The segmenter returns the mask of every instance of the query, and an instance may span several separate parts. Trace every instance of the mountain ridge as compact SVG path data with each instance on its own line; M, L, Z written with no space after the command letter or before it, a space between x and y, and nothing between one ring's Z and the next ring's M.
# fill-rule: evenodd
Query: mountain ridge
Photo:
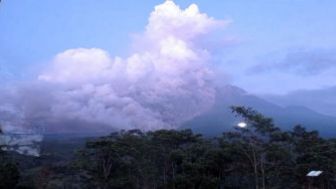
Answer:
M232 113L229 106L243 106L250 107L263 114L268 117L272 118L277 126L285 130L289 130L296 125L300 125L304 126L309 130L316 130L320 132L322 136L329 137L336 136L336 117L322 114L304 106L298 106L296 105L283 107L255 95L249 93L243 89L232 85L228 85L217 89L215 104L210 110L198 116L182 125L182 128L192 128L195 132L199 132L208 135L217 135L224 131L233 129L239 120Z

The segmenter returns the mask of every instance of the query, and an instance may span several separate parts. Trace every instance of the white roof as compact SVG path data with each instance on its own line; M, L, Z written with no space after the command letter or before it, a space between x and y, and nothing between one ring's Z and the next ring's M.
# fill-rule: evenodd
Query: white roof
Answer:
M316 177L322 174L324 172L322 171L311 171L306 175L312 177Z

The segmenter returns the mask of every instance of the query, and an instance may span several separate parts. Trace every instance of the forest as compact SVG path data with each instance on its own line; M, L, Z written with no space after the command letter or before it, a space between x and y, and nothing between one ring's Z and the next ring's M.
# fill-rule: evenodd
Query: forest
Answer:
M55 141L45 141L42 145L41 157L28 157L5 151L0 151L0 189L24 189L114 189L281 189L320 188L331 189L336 188L336 138L322 138L317 131L307 131L303 126L297 125L291 130L282 130L269 118L250 108L242 107L232 107L232 111L247 124L246 127L236 127L232 130L220 133L215 137L202 136L189 130L162 130L150 131L132 130L115 132L103 137L88 137L84 139L67 139ZM313 177L306 176L311 171L322 171L321 175Z

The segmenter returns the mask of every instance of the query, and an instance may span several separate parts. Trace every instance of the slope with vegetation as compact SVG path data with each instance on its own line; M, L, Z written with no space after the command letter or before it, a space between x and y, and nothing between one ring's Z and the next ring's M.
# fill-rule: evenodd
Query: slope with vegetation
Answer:
M247 123L247 127L243 128L237 127L234 131L224 132L221 136L214 138L203 137L199 134L195 134L190 130L162 130L146 132L135 130L116 132L104 137L88 139L85 146L75 145L76 155L70 158L59 157L53 160L49 152L34 160L44 162L34 167L20 169L22 174L20 181L16 188L44 188L49 189L64 188L130 189L231 189L296 189L310 187L336 188L336 163L334 159L336 152L336 140L323 138L315 131L307 131L303 126L296 126L290 131L283 131L276 127L272 120L249 108L239 107L232 107L233 111L239 118ZM313 179L306 177L307 173L312 170L323 170L322 176Z

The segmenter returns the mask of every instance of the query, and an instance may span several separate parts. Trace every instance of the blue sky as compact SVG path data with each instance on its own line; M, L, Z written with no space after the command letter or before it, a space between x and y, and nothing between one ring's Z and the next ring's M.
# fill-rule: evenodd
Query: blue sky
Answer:
M182 0L175 0L175 3L184 8L192 3L196 3L201 11L217 19L229 19L233 21L223 32L224 36L235 38L238 42L225 48L216 55L218 64L228 76L230 82L254 93L262 94L267 93L281 94L300 89L315 89L331 87L336 85L336 63L333 55L336 51L336 24L334 24L336 2L332 0L257 0L253 1L241 0ZM107 0L94 1L84 0L66 0L62 1L50 0L43 1L31 0L3 0L0 5L0 68L3 81L7 78L22 79L32 77L34 68L42 66L58 53L68 49L82 47L87 48L96 47L104 49L112 55L126 56L129 51L129 45L132 39L131 35L143 31L150 13L155 5L162 3L161 0L148 0L144 1L126 0L121 1ZM315 69L319 72L310 73L308 69ZM300 65L296 64L299 58ZM314 62L310 61L313 56Z

